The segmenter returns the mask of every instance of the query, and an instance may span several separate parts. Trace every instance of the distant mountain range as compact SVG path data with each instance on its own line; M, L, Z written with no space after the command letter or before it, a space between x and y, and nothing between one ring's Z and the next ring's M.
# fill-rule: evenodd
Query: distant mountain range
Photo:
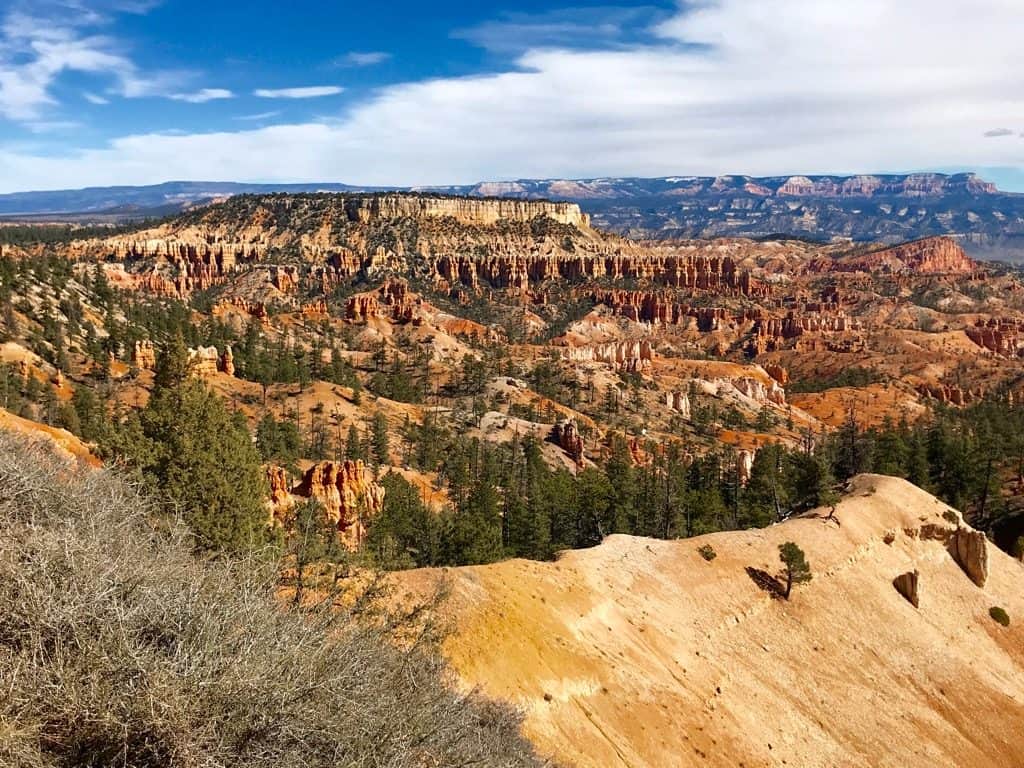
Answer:
M578 202L599 227L637 238L679 238L733 236L762 237L781 235L827 240L842 238L863 241L897 242L932 235L945 234L958 235L973 254L994 257L1024 257L1024 195L1004 192L973 174L920 173L894 175L753 177L745 176L526 180L459 186L418 187L411 189L464 195L554 199ZM153 186L93 188L0 195L0 216L7 218L58 219L125 219L168 215L217 198L246 193L297 192L366 192L384 189L333 183L287 184L250 184L226 182L170 182Z

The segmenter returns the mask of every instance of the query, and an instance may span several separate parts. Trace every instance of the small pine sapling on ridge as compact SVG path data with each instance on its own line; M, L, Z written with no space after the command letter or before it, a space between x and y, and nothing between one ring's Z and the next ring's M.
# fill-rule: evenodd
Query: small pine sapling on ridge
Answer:
M796 584L809 582L812 578L810 566L802 549L793 542L788 542L779 545L780 559L784 566L785 587L783 597L788 600L791 594L792 587Z

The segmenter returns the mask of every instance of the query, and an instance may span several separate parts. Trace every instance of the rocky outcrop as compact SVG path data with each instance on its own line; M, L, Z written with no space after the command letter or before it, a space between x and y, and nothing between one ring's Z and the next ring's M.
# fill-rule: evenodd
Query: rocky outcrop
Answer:
M638 371L650 366L654 356L653 348L649 340L637 341L612 342L604 344L561 348L563 359L574 362L594 362L610 364L622 370L631 371Z
M269 271L269 278L274 287L283 293L288 294L293 294L298 290L300 279L300 275L297 267L289 265L287 266L272 266Z
M979 587L984 587L988 577L988 560L987 539L983 533L966 527L959 527L953 534L949 541L949 549L952 556L972 581Z
M342 204L350 219L365 223L378 219L415 218L425 217L450 218L467 225L490 226L502 221L528 222L540 217L548 218L560 224L580 228L587 228L590 224L589 216L583 213L577 204L571 203L493 198L478 198L396 194L347 196Z
M692 414L690 400L687 393L676 391L666 392L666 406L678 413L685 420L690 420Z
M156 358L154 343L150 340L140 340L135 342L131 356L131 365L141 370L150 370L155 368Z
M975 325L964 330L970 340L979 346L1001 355L1009 357L1019 355L1024 345L1024 322L1018 319L1002 318L991 318L987 320L978 320Z
M817 271L860 272L891 274L936 275L969 275L977 271L978 265L968 257L955 239L948 237L929 237L888 248L831 260L818 260L813 263L812 269Z
M742 485L746 485L749 481L752 475L753 467L757 452L756 450L741 449L736 452L736 469L738 481Z
M238 311L250 316L258 320L265 325L269 323L269 315L266 306L263 302L253 301L236 296L219 300L214 306L211 313L216 317L220 317L232 311Z
M788 383L789 379L788 371L780 365L774 364L770 364L765 366L766 371L779 385L784 386Z
M918 385L917 390L921 395L933 398L947 405L951 405L960 407L965 406L980 399L984 396L984 392L969 389L965 389L958 385L953 384L931 383L924 382Z
M304 303L302 307L302 313L304 317L308 319L319 320L327 318L330 315L328 303L321 299Z
M349 550L357 551L365 539L368 521L383 510L385 489L373 479L372 475L361 461L347 461L342 462L326 461L313 465L304 475L302 480L293 492L297 496L317 499L323 506L328 518L337 528L340 540Z
M894 588L909 602L917 609L919 606L919 572L915 570L897 576L893 581Z
M433 261L433 271L439 281L476 288L483 286L521 291L549 280L577 281L598 279L647 281L677 289L741 295L764 295L768 292L730 258L638 249L636 253L576 253L556 252L534 255L507 253L482 256L446 253Z
M202 377L212 376L219 372L234 376L233 356L229 346L222 356L215 346L206 347L190 348L188 352L189 362L193 374Z
M761 317L761 310L752 308L732 312L720 307L698 307L675 301L670 294L659 291L634 291L622 289L603 289L590 292L590 298L594 303L606 306L618 314L631 320L656 325L682 325L695 318L699 330L706 332L718 330L724 322L741 324ZM716 295L768 296L770 287L742 279L737 286L707 291ZM699 293L703 290L690 286L691 292Z
M294 500L290 491L291 484L288 472L282 467L269 464L266 468L266 474L270 492L269 496L273 522L284 525L288 511L294 506Z
M584 456L584 441L572 419L566 419L556 423L552 428L551 436L553 441L557 444L578 464L582 463Z
M743 377L731 381L732 386L743 395L762 405L770 403L781 405L786 405L785 390L773 379L767 384L757 379L749 377Z
M346 316L347 320L363 322L376 318L383 318L398 323L413 322L417 307L422 303L420 297L410 291L404 281L392 280L383 284L378 290L353 295L346 303Z

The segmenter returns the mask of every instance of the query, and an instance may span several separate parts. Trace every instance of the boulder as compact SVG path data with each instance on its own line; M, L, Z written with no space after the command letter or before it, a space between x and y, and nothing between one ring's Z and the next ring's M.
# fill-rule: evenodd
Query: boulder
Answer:
M961 527L956 530L950 538L949 549L952 556L972 581L979 587L984 587L987 580L988 574L987 540L983 533L966 527Z
M915 570L897 576L893 581L893 585L898 592L917 609L919 606L919 572Z
M575 422L569 418L555 424L552 429L552 439L578 464L583 461L584 453L584 441L577 429Z

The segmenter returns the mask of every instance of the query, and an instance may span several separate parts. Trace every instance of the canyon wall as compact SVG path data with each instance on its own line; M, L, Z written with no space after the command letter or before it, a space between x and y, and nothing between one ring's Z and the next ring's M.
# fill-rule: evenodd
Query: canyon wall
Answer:
M581 228L590 228L590 218L574 203L494 198L438 197L415 195L390 194L344 198L343 205L351 220L365 223L378 219L434 217L450 217L463 224L478 226L491 226L503 220L525 222L541 217L547 217L560 224Z

